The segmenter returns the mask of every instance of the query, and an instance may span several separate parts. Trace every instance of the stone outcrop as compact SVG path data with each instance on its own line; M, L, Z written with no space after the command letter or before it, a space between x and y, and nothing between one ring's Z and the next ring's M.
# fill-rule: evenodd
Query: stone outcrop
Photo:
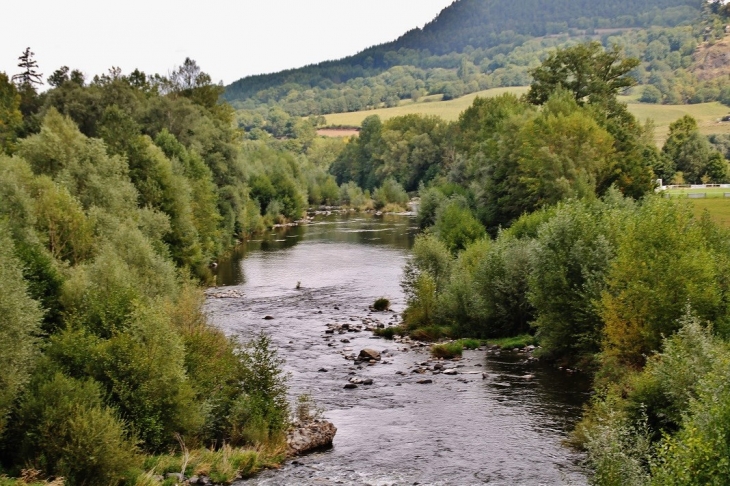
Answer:
M287 435L287 443L288 449L287 454L291 457L301 455L316 449L332 445L337 429L331 422L320 420L316 420L307 423L294 425L289 431Z

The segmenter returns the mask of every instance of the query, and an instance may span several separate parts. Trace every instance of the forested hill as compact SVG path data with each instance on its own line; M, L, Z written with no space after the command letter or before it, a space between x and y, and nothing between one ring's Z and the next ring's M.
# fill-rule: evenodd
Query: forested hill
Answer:
M426 49L435 54L446 54L450 52L461 52L468 46L475 48L487 48L500 44L502 35L516 34L536 37L565 32L571 29L592 29L626 27L646 27L654 25L676 25L697 14L703 3L697 0L611 0L605 1L583 0L460 0L443 10L435 20L421 29L414 29L399 39L374 50L397 50L401 48Z
M437 18L422 29L414 29L393 42L372 47L351 57L271 74L246 77L227 86L224 96L229 102L241 102L255 96L262 91L280 88L285 85L297 85L303 88L327 88L357 78L372 77L394 66L413 66L424 69L457 67L462 53L466 51L497 49L504 55L531 38L579 30L590 31L596 29L625 27L674 26L697 18L704 2L699 0L544 0L458 0L441 12ZM279 98L275 92L267 97Z

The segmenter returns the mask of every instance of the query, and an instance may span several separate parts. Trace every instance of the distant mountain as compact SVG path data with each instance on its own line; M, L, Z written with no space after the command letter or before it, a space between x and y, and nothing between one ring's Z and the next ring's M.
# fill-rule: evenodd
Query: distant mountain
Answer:
M659 26L672 26L693 22L700 14L704 1L700 0L457 0L422 29L411 30L395 41L372 47L347 58L280 72L243 78L226 87L224 98L239 108L251 108L281 101L291 92L312 89L326 91L358 78L372 78L396 66L411 66L421 70L450 69L456 74L467 52L469 62L477 65L484 59L490 59L499 54L505 55L531 39L565 33L601 33L601 29ZM284 108L291 114L317 114L360 109L371 104L359 92L360 102L333 102L323 107L302 99L296 107ZM388 98L402 99L411 97L411 93L404 88L383 94L380 98L383 103ZM444 89L431 83L430 87L410 83L408 90L425 88L426 93L443 93ZM499 81L503 86L525 81L524 69L513 80ZM414 72L411 77L425 81L430 73ZM493 69L487 64L480 68L481 73L487 74ZM444 87L453 80L445 79ZM336 96L329 92L325 97Z

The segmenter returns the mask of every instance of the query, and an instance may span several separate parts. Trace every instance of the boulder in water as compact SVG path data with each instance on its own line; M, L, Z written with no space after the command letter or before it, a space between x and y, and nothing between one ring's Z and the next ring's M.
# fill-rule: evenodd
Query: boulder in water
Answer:
M296 425L289 430L287 434L287 456L292 457L300 455L322 447L330 446L332 443L337 430L335 426L330 422L322 420L315 420L307 423Z
M365 349L361 350L358 357L364 360L380 360L381 356L380 352L370 349Z

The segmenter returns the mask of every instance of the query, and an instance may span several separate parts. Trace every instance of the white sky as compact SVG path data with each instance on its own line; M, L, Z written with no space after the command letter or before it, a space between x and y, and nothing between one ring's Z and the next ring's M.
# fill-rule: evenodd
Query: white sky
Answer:
M149 74L165 74L191 56L215 80L228 84L247 75L272 72L351 55L373 45L393 40L414 27L422 27L454 0L121 0L3 0L0 34L0 70L10 75L18 73L17 58L26 47L31 47L44 78L63 65L83 71L88 77L106 72L111 66L119 66L125 74L137 67Z

